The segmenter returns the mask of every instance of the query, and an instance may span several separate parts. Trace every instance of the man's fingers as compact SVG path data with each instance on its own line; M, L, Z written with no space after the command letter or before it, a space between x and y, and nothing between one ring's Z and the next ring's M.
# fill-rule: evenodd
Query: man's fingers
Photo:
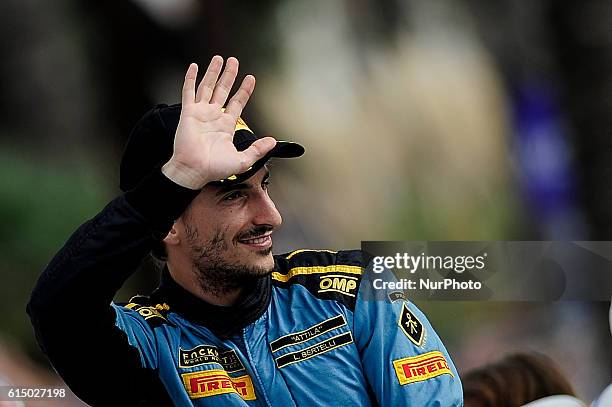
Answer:
M220 73L223 66L223 59L220 55L215 55L212 59L198 87L195 99L196 102L200 102L203 101L209 103L212 95L218 78Z
M235 117L238 118L241 114L249 99L252 94L255 87L255 77L251 75L247 75L243 80L241 86L234 95L229 101L226 108L225 112L231 114Z
M183 106L193 103L195 100L195 86L198 69L197 64L191 63L188 68L185 77L182 92L182 102Z
M238 60L233 57L228 58L228 59L224 70L214 89L214 91L210 102L218 104L222 106L224 105L230 92L233 85L238 72Z
M247 149L240 153L238 153L242 155L242 160L241 160L243 167L240 172L244 172L257 161L266 155L276 144L276 140L272 137L265 137L258 140L251 144Z

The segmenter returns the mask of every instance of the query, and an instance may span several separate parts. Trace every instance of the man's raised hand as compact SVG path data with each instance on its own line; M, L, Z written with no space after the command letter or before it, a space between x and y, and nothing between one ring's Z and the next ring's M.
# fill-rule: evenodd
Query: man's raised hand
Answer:
M175 137L173 154L170 160L163 166L162 171L168 178L181 185L193 189L200 189L208 182L223 179L245 171L274 147L277 141L271 137L259 139L244 151L238 152L233 144L233 136L237 120L248 101L255 87L255 78L248 74L243 80L239 88L227 103L225 111L222 110L237 76L238 70L238 59L229 57L222 73L223 57L215 56L211 61L202 80L196 90L196 81L198 68L196 64L191 64L186 73L182 93L182 109Z

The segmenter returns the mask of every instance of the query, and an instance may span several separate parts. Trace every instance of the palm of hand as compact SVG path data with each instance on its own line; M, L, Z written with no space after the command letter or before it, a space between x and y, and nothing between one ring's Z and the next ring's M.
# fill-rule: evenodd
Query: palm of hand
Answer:
M174 150L172 158L166 165L171 163L182 172L187 174L189 186L200 188L208 182L222 179L245 171L256 161L274 147L276 141L269 137L258 140L244 151L238 152L233 144L233 135L237 121L255 86L255 77L247 75L234 95L229 101L224 111L222 107L228 96L237 74L238 62L235 58L229 58L223 73L219 79L219 75L224 60L216 55L212 60L197 90L195 88L197 65L191 64L186 74L182 95L182 110L174 141Z

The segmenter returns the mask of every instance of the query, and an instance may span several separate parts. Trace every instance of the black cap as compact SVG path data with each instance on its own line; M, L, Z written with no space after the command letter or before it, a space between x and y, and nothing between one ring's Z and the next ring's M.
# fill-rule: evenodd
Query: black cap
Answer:
M123 192L134 189L147 175L167 162L172 155L174 138L180 116L181 104L170 105L160 104L149 111L140 119L131 132L122 157L120 167L120 187ZM239 183L247 179L254 174L272 157L285 158L292 158L301 156L304 152L304 148L300 144L286 141L277 141L276 146L244 173L233 175L224 180L215 181L224 185ZM238 151L244 151L256 140L261 138L253 133L243 120L239 118L234 135L233 142Z

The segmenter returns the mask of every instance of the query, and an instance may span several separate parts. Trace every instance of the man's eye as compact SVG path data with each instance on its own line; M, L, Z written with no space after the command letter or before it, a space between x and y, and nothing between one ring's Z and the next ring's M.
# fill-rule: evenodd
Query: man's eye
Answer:
M224 200L229 201L235 200L240 198L244 196L244 193L239 191L236 191L232 193L226 196L225 196Z

